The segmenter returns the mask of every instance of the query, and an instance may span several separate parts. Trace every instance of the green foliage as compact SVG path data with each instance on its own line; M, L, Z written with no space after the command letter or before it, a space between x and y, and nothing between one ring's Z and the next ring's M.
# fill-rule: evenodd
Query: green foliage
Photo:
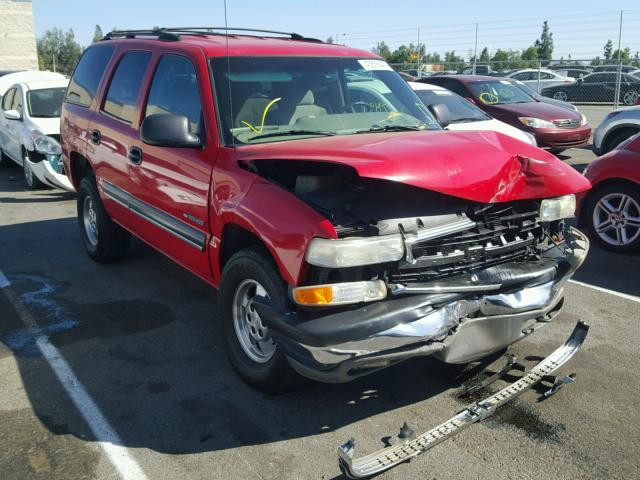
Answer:
M484 63L488 63L491 59L491 57L489 51L487 47L484 47L482 51L481 52L479 59L479 62Z
M616 49L613 53L612 51L611 60L615 62L617 65L619 58L621 62L623 64L628 64L631 58L631 52L629 47L627 47L621 50Z
M94 43L101 40L104 36L103 32L99 24L95 26L94 35L92 41L92 43Z
M611 40L609 39L605 45L604 48L604 59L608 61L612 59L613 45Z
M537 51L539 60L546 61L544 64L548 64L548 62L552 57L554 45L553 44L553 35L551 32L547 21L544 21L542 31L540 38L535 41L534 46Z
M41 70L47 70L56 71L67 75L71 74L82 52L82 48L75 40L75 36L72 29L65 33L61 29L54 28L45 32L37 41L37 46L39 66Z
M465 66L465 62L463 58L455 54L453 50L449 52L445 52L445 70L459 70Z

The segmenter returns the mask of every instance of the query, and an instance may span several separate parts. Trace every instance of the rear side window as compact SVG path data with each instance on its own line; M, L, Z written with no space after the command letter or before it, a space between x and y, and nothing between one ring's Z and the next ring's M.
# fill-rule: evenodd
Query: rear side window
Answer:
M114 50L114 45L102 45L88 48L82 56L75 70L65 97L66 101L84 106L90 105L96 93L101 78Z
M181 56L168 54L162 57L159 62L150 89L145 116L156 114L170 114L186 116L189 120L190 130L192 134L199 134L202 112L197 79L195 69L191 61Z
M151 52L134 51L124 55L118 64L109 86L103 109L106 113L132 124L135 116L135 109L141 86L145 73L151 57Z

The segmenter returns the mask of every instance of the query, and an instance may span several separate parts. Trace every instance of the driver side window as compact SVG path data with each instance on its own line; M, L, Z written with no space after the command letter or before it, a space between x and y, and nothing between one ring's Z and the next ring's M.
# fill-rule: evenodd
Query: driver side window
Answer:
M14 93L15 95L16 89L14 88L8 91L4 96L2 100L2 109L5 111L11 110L11 106L13 101Z

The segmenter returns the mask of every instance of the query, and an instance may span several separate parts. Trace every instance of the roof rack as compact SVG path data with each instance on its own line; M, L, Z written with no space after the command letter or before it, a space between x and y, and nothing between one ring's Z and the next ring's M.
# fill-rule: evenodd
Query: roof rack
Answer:
M159 40L170 41L179 41L181 35L192 35L196 36L217 35L234 35L234 32L245 32L262 33L287 36L292 40L316 42L322 43L321 40L304 36L293 32L287 32L246 28L222 27L181 27L161 28L157 27L152 29L130 30L114 30L106 34L102 40L108 40L119 38L155 37Z

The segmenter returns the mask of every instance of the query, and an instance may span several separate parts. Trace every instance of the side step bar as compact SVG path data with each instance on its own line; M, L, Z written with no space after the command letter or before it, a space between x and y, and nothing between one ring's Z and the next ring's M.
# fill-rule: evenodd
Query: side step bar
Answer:
M403 442L362 457L354 459L355 443L353 438L338 447L339 467L349 479L366 478L384 471L427 451L436 445L453 436L472 424L488 417L499 407L512 400L544 379L572 358L582 345L587 335L589 326L580 320L565 343L514 383L482 401L474 403L450 419L434 428L416 437L410 429L403 426L400 437Z

